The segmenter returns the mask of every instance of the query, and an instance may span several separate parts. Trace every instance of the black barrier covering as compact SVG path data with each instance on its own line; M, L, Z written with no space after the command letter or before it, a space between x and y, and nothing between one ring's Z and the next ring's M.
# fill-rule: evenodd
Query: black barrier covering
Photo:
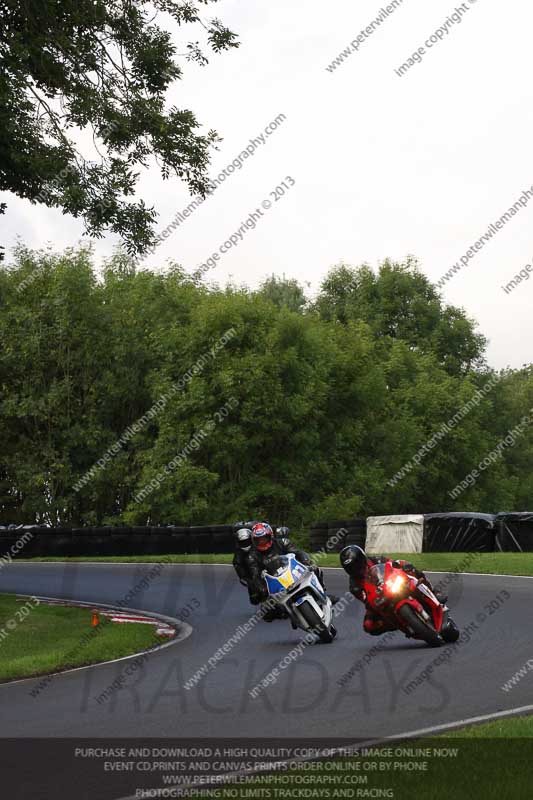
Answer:
M324 549L326 544L328 540L328 532L327 528L325 529L311 529L309 539L310 544L310 548L313 552L318 551Z
M0 557L10 560L20 557L29 557L38 553L38 547L37 543L40 536L44 537L52 530L46 526L28 525L10 525L0 527Z
M496 550L512 552L533 552L533 512L527 512L513 513L503 512L497 515L496 530Z
M371 743L360 740L316 739L128 739L0 739L0 765L3 797L10 800L113 800L135 798L269 798L275 800L354 798L390 798L410 800L415 797L437 800L472 800L473 796L490 800L505 798L530 798L533 770L530 739L468 739L464 738L392 740Z
M148 553L154 555L170 553L173 543L172 531L170 527L150 527L148 535L145 540L149 548Z
M339 539L333 548L335 552L340 552L344 546L354 544L365 547L367 528L367 518L355 518L353 519L345 520L341 528L338 528L335 523L330 523L328 532L330 537L330 541L335 541L336 537L336 533L335 529L337 528L337 535L339 530L343 529L345 532L343 539Z
M0 559L4 559L6 562L12 560L13 557L12 552L15 547L17 543L17 537L4 534L5 535L0 534Z
M347 544L356 543L363 546L366 538L366 518L356 518L352 519L337 520L327 523L314 523L310 531L310 538L311 550L315 551L320 550L324 550L328 552L339 552Z
M0 526L0 557L11 559L50 556L98 556L230 553L234 550L233 525L186 526L126 526L91 528L50 528L46 526L11 526ZM533 551L533 512L503 513L496 515L456 512L424 515L423 552L491 552L495 550L523 552ZM310 531L310 549L314 552L323 550L337 552L349 543L364 547L366 538L366 518L314 523ZM337 535L341 529L347 532L342 536Z
M495 548L496 516L487 514L479 514L463 512L449 512L451 513L432 514L424 515L423 552L493 552Z
M0 558L4 557L7 561L19 558L64 556L101 556L144 555L228 553L234 552L233 529L231 525L217 525L196 527L172 526L135 526L60 528L45 528L37 526L18 526L0 528Z
M207 554L213 552L213 541L210 526L196 526L191 527L186 541L186 552L193 554Z
M185 551L186 541L187 535L182 528L176 528L178 527L172 529L172 536L171 545L168 553L184 553Z
M345 545L357 545L360 547L364 548L366 544L366 529L358 528L348 528L347 533L345 539Z
M230 553L234 552L234 531L232 525L210 525L213 544L213 552L218 553Z
M110 530L111 546L113 550L117 550L127 555L135 555L136 539L137 538L133 536L131 527L117 527Z
M51 555L56 555L60 556L65 555L70 556L74 555L74 538L71 528L64 528L55 530L55 535L47 537L47 542Z

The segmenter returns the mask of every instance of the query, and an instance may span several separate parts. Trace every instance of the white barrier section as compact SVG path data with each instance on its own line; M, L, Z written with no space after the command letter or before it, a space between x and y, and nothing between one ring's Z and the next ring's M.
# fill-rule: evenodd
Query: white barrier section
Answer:
M421 553L423 544L424 515L396 515L390 516L369 517L367 521L367 533L365 551L371 554L394 553Z

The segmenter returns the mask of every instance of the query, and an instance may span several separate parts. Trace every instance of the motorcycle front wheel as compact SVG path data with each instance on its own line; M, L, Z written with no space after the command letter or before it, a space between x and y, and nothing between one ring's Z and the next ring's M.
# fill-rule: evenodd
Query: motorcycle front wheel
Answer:
M322 643L331 643L335 637L337 632L335 628L331 625L329 630L322 622L315 610L305 601L300 607L300 612L310 627L317 635Z
M405 604L399 609L398 614L406 625L414 634L418 638L423 640L432 647L441 647L444 641L434 628L430 625L409 605Z

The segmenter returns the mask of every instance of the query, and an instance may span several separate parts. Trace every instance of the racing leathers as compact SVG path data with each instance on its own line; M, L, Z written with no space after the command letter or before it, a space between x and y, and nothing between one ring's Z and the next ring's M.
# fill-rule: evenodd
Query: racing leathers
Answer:
M248 585L249 575L249 569L248 565L249 553L244 551L241 549L237 549L234 555L232 563L236 573L240 581L243 585Z

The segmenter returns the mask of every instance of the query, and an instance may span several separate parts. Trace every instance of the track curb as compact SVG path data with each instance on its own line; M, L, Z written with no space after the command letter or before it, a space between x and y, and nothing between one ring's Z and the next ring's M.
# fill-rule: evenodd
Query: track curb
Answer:
M164 642L160 645L122 657L58 671L25 678L4 681L0 682L0 689L6 686L32 682L43 681L48 678L54 678L80 671L130 660L149 654L154 654L182 642L192 634L193 630L192 626L175 618L156 612L147 611L130 607L74 600L70 598L48 597L36 595L31 595L37 599L45 601L59 601L71 606L104 611L125 612L141 615L145 617L164 622L175 629L177 635L170 641ZM17 593L3 592L5 594L16 594L23 597Z

